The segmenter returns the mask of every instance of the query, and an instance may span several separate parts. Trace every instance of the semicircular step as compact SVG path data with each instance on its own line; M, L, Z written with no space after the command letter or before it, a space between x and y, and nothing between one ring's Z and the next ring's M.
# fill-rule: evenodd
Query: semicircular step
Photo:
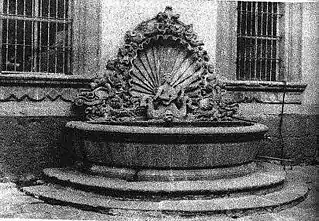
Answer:
M223 178L232 178L244 176L252 173L257 171L262 168L254 162L244 164L230 167L222 167L210 169L141 169L123 168L111 167L100 165L93 165L89 168L87 170L88 173L101 176L112 178L116 178L123 179L129 181L164 181L168 182L175 181L182 181L211 180L215 180Z
M127 194L136 197L140 198L134 195L166 195L170 197L181 195L210 195L210 197L218 197L224 195L236 194L243 195L243 194L271 192L282 188L285 178L285 173L281 170L261 170L244 176L226 179L187 181L158 182L150 181L137 181L135 182L89 174L80 172L74 169L66 168L48 168L43 171L50 182L56 183L65 186L70 186L78 189L87 190L107 195L119 196Z
M73 206L82 209L98 212L107 213L115 209L130 210L136 210L144 212L153 211L164 213L174 213L186 215L207 214L207 215L216 214L233 214L243 213L247 214L251 212L270 211L284 209L290 206L293 206L302 201L306 198L309 189L304 185L296 183L289 183L282 188L281 190L263 195L251 195L236 197L225 197L209 199L177 200L146 201L144 200L132 200L118 199L107 196L60 186L55 184L32 186L22 188L22 191L29 195L33 196L50 203Z

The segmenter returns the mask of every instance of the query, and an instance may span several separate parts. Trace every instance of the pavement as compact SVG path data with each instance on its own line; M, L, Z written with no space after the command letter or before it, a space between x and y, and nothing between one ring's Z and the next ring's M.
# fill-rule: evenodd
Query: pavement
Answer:
M310 190L307 199L294 207L275 212L258 213L240 217L214 216L206 216L184 217L168 214L132 212L132 211L115 210L112 215L82 210L68 206L52 205L44 202L38 199L27 196L18 190L17 185L9 180L3 179L0 183L0 221L5 220L34 220L38 219L45 220L49 220L53 219L58 220L109 220L113 221L132 220L148 220L152 221L165 220L175 220L218 221L290 221L312 221L319 220L319 203L316 199L319 194L319 184L317 176L319 169L319 165L311 166L296 166L286 169L288 180L293 180L296 182L306 183Z

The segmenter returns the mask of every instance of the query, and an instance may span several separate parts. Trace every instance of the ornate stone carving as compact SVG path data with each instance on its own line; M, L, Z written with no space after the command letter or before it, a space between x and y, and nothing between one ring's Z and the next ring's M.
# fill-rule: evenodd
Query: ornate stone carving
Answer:
M90 84L91 88L83 91L75 100L75 104L84 107L87 120L117 121L148 120L180 121L189 120L222 120L229 119L237 110L237 104L229 104L223 99L224 85L220 83L213 67L209 62L208 54L203 48L203 42L199 40L193 30L193 25L186 25L178 20L179 14L172 14L172 7L167 7L164 12L160 12L155 18L141 23L132 31L127 32L124 39L125 43L119 50L116 59L107 62L106 73L102 78L96 79Z

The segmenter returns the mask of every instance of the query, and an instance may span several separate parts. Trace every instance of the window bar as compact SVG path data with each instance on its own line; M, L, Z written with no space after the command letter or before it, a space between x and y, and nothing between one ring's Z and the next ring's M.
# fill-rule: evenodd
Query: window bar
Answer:
M241 39L239 38L237 38L237 71L236 76L237 74L237 79L240 79L241 71L240 66L241 68L241 58L242 56L240 48L241 46ZM242 17L241 10L240 10L242 6L241 2L238 2L237 8L238 8L237 26L237 34L240 35L241 33L241 27Z
M269 80L272 81L272 73L273 69L272 71L273 54L274 42L276 41L273 39L271 40L270 41L270 53L269 70ZM275 4L271 3L271 10L270 8L271 13L269 32L270 32L269 34L272 38L274 37L273 30L274 14L273 15L274 8L273 10L274 5Z
M9 19L6 20L7 22L6 21L7 25L7 29L6 38L7 36L6 41L6 65L5 63L6 67L5 70L8 70L8 65L9 57L8 53L9 55ZM7 2L7 15L9 12L9 2L8 2L9 0Z
M255 72L254 74L255 64L255 58L254 60L255 54L255 29L256 21L255 6L256 8L255 2L251 2L251 22L252 20L251 28L250 45L251 56L250 61L251 64L250 69L251 74L250 79L253 79Z
M271 43L272 43L271 46L272 46L271 49L271 65L270 69L271 69L270 73L270 77L271 81L275 81L276 79L273 74L275 70L274 71L273 64L275 61L276 63L275 59L276 55L275 56L274 50L276 47L276 40L272 40ZM274 2L272 5L272 13L273 11L271 22L271 32L272 36L277 36L277 34L274 30L275 23L276 21L275 16L276 16L274 12L275 4Z
M257 17L255 12L256 8L256 2L252 2L252 10L251 8L252 19L253 23L251 27L252 28L251 35L251 39L250 37L251 43L251 50L252 54L251 59L251 79L253 79L255 74L255 66L256 68L255 61L255 56L256 56L255 52L255 48L256 40L255 41L256 35L256 17Z
M244 40L244 46L245 44L244 51L244 75L243 77L246 81L248 72L247 67L248 69L247 62L247 54L248 56L247 49L247 42L246 38L242 39ZM248 6L249 2L246 2L245 11L245 36L249 35L248 34Z
M72 43L73 37L72 26L70 22L70 20L68 20L68 24L67 37L68 41L67 46L67 53L68 57L67 62L67 69L66 73L69 74L71 73L72 69L72 53L73 55L72 48ZM73 1L68 0L68 10L67 8L68 17L66 18L71 19L72 19L73 5Z
M260 48L259 61L260 67L259 72L259 76L258 80L262 80L263 68L263 39L260 39ZM260 26L260 36L263 36L264 19L264 9L262 1L260 4L261 19L259 20L261 21Z
M15 28L14 32L15 34L14 38L15 36L14 43L14 71L16 71L17 67L17 41L18 29L17 20L15 20ZM19 14L18 13L17 4L17 0L15 0L15 15Z
M37 53L38 57L38 62L37 64L39 68L38 71L41 72L42 70L42 34L43 22L40 21L39 23L38 21L39 29L38 33L35 34L39 34L38 47ZM42 16L43 2L42 0L39 0L39 16L43 17Z
M268 37L269 35L270 39L268 42L268 51L267 49L268 57L267 65L268 69L267 72L268 80L271 81L271 62L272 56L271 58L272 43L273 39L272 41L273 36L271 32L272 26L273 21L272 18L273 15L271 14L273 6L273 3L269 3L268 12L269 10L269 19L267 29Z
M240 77L240 64L241 56L239 48L240 48L240 41L238 36L237 38L237 50L236 67L236 79L239 79ZM240 20L241 16L241 2L238 2L237 5L237 14L238 12L237 19L237 35L239 36L241 33L241 18Z
M255 45L254 62L255 66L254 75L253 79L256 79L257 77L257 70L258 62L257 64L258 48L258 43L257 39L258 33L258 21L259 17L258 12L258 3L256 2L254 2L255 8L255 31L254 29L255 33L254 32L255 40Z
M245 54L244 47L245 49L244 44L244 38L241 38L241 46L240 44L241 53L240 70L240 79L243 80L244 72L244 52ZM244 28L245 30L244 22L245 24L244 11L245 10L242 10L243 12L241 14L241 33L239 34L243 35L245 33ZM246 3L242 2L241 6L242 8L243 9L244 9L244 7Z
M245 42L247 54L246 63L246 78L247 76L251 77L250 66L251 55L250 48L250 42L249 38L245 38ZM247 24L247 36L251 36L251 18L250 20L251 15L250 10L251 12L251 2L247 2L247 10L246 14Z
M278 41L279 40L275 41L276 46L275 53L276 51L275 62L275 69L276 71L274 77L275 79L274 80L278 79L279 71L279 57L278 59L279 52ZM275 5L276 17L275 21L276 31L276 36L278 35L279 31L278 19L280 15L279 10L278 3L274 3Z
M46 53L47 51L46 58L46 72L49 72L49 65L50 55L49 57L50 51L50 32L51 22L48 21L47 24L47 44ZM48 7L47 14L47 18L50 18L51 14L50 16L51 8L51 0L48 0Z
M269 42L269 56L268 69L269 67L268 73L268 77L271 82L271 70L272 72L271 64L272 58L273 42L274 41L273 38L272 28L273 24L273 13L272 15L273 7L273 3L270 4L270 10L269 8L270 13L269 26L268 32L270 37L271 37L271 40Z
M284 63L283 60L285 56L283 55L285 54L284 50L279 50L283 48L284 48L284 42L282 37L285 35L284 32L284 27L285 25L283 19L284 21L284 14L285 16L284 9L282 3L277 3L278 5L278 10L279 14L278 15L278 19L277 23L279 27L278 26L278 31L280 31L276 34L279 36L278 41L278 59L279 57L278 64L278 69L279 69L277 78L276 79L277 81L282 80L287 80L289 77L289 73L288 66L286 71L285 62Z
M271 37L268 32L269 21L270 17L269 12L269 4L267 1L266 5L266 9L267 15L265 29L265 34L267 38L267 40L265 42L265 62L264 60L265 64L265 80L267 81L271 79L269 79L268 68L269 70L268 66L269 54L268 55L269 45L268 46L269 41L268 38Z
M3 46L2 31L0 31L0 41L1 43L0 48L1 46L0 51L0 74L1 74L3 67L3 57L2 52L3 54L3 48L4 48ZM1 18L0 21L0 30L3 30L3 23L4 19ZM1 2L0 7L0 12L3 13L3 5Z
M265 19L264 8L264 4L265 3L261 2L261 33L260 44L261 42L260 49L260 65L259 80L263 80L264 74L264 43L265 39L264 30L264 23Z
M259 37L258 38L259 44L259 48L258 61L259 67L257 80L261 80L262 68L262 58L263 40ZM261 1L259 4L259 12L260 10L259 17L259 34L258 36L262 36L263 34L263 6Z
M36 30L35 25L36 22L31 22L31 63L30 61L31 65L30 64L31 68L31 72L35 71L34 67L35 68L36 66L35 65L36 57L34 51L35 50L34 47L36 41L34 40L36 39L35 34ZM31 16L34 17L35 12L36 8L35 6L35 2L32 0L31 5L32 9L31 12Z
M271 59L272 57L271 62L271 70L270 79L273 80L274 80L273 78L275 70L274 67L274 59L276 56L276 55L275 51L274 51L276 47L275 44L276 46L276 41L272 41L272 51L271 49L272 54ZM276 17L275 12L275 3L272 8L272 13L273 11L272 18L272 26L271 30L272 36L276 36L276 32L274 31L275 26L274 22L276 22L275 15Z
M22 55L23 59L23 66L22 71L25 71L25 62L26 58L25 60L26 52L25 54L26 46L26 21L23 21L23 57ZM26 15L26 7L25 3L26 4L25 0L23 0L23 17L27 16Z
M66 72L65 67L66 69L65 64L65 50L66 52L65 47L66 41L65 43L65 38L63 39L62 54L62 73L65 73ZM67 1L65 0L63 2L63 20L65 21L67 17L67 7L68 9ZM63 31L64 33L66 29L65 24L64 22L63 24Z
M267 80L267 45L268 37L267 33L268 17L268 4L269 3L265 2L263 7L264 11L264 36L267 37L263 40L264 42L264 47L263 54L264 52L263 59L263 68L264 66L263 73L263 80Z
M40 21L49 22L47 21L51 22L66 23L66 24L69 23L68 19L65 20L61 19L57 20L53 18L47 19L48 18L34 17L23 17L20 15L17 16L13 15L3 15L2 17L6 19L22 20L31 21L35 21L42 22Z
M252 48L253 42L251 38L247 39L247 40L249 43L249 74L251 80L251 78L253 73L252 72ZM248 3L250 4L250 36L254 35L253 34L253 32L252 25L254 20L253 19L253 12L252 14L253 8L253 2Z
M67 28L68 28L67 33L67 42L66 53L67 57L66 62L66 73L69 74L70 74L71 68L71 52L72 48L71 47L72 37L71 33L72 33L71 29L71 25L68 25Z
M58 23L56 23L55 26L55 43L54 52L55 50L54 57L54 73L57 73L57 65L58 49L58 44L57 39L58 41L57 37L58 31ZM57 0L56 0L56 4L55 6L56 8L55 13L56 11L55 15L55 19L58 19L58 5L59 1Z
M251 42L249 38L245 38L246 46L247 50L248 58L246 62L247 62L247 70L249 78L251 78ZM248 36L250 36L252 35L251 24L252 23L251 16L251 4L252 4L251 2L247 2L248 6L247 15L247 32Z

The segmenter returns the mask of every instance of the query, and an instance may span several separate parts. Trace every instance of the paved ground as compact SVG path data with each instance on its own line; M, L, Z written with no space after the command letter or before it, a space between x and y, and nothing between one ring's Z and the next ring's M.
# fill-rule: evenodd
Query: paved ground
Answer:
M4 182L0 183L0 220L43 219L57 219L80 220L148 220L152 221L163 220L201 220L206 221L210 220L229 221L273 221L306 221L319 220L319 203L316 199L316 196L319 196L319 183L317 180L317 174L319 170L319 165L315 166L296 166L291 169L286 170L288 179L293 179L298 182L306 182L311 189L307 198L305 201L292 208L276 212L260 214L255 214L236 218L226 217L217 217L199 216L189 218L165 215L160 215L157 213L142 214L137 212L115 211L113 215L109 215L87 211L83 211L75 208L64 206L47 204L37 199L26 196L17 189L15 184L11 182Z

